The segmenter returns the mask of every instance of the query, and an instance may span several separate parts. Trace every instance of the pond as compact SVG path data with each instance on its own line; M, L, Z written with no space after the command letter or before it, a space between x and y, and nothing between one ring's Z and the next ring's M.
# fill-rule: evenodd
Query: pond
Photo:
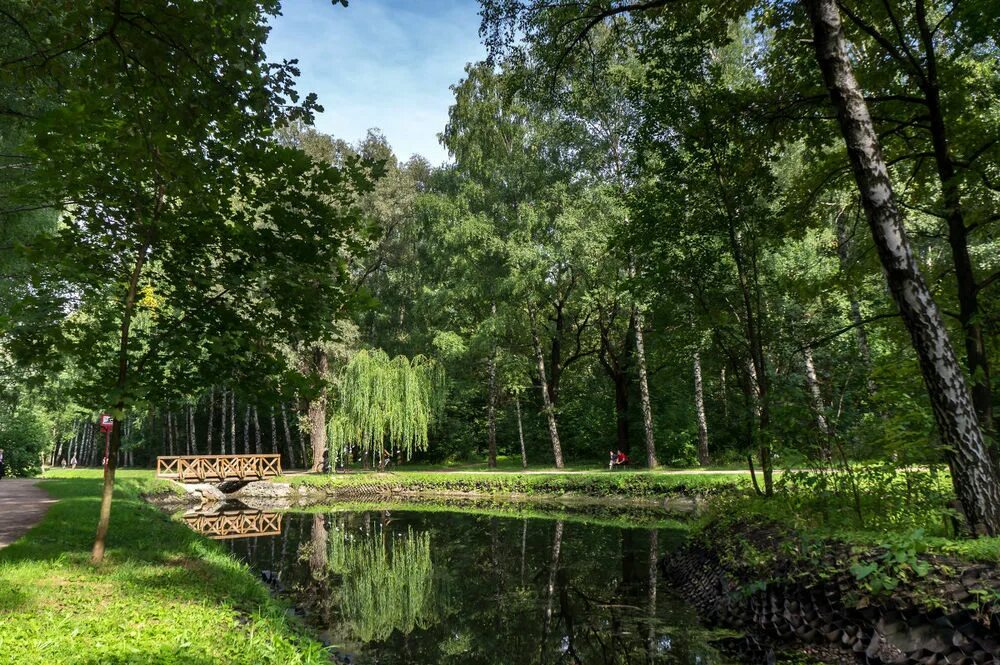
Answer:
M699 625L692 609L665 585L656 565L665 548L676 544L681 534L670 528L632 528L594 524L585 520L527 518L461 513L446 508L410 510L394 505L343 510L331 508L311 513L223 510L211 516L187 516L194 528L226 538L232 554L253 568L280 593L288 597L334 651L337 663L456 663L667 663L710 665L730 662L712 646L712 634Z

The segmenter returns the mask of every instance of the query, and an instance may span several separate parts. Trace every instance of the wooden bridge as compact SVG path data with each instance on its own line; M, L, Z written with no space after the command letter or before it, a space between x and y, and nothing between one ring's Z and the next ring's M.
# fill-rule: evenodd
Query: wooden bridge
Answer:
M185 483L260 480L281 475L281 462L279 454L253 454L249 455L210 455L157 457L157 477L175 480Z
M251 510L224 510L217 513L188 512L182 517L191 529L217 540L247 537L272 536L281 534L281 513Z

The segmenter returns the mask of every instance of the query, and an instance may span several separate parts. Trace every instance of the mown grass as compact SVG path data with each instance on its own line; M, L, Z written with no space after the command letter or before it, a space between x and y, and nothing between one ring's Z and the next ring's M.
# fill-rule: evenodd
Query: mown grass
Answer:
M607 470L607 458L588 460L576 460L566 463L562 469L551 466L532 464L526 469L522 467L520 457L498 455L496 467L490 467L485 457L473 459L457 460L446 460L434 463L420 462L406 462L397 468L402 471L471 471L496 473L529 471L558 472L593 472ZM706 467L694 467L700 471L736 471L743 473L747 468L745 462L713 465ZM689 467L680 467L662 466L652 473L668 473L694 470Z
M276 482L288 482L295 486L310 485L330 490L362 488L375 492L456 492L489 495L512 494L534 496L583 496L609 498L661 498L666 495L688 495L723 492L729 490L749 488L748 477L730 474L661 474L653 472L618 472L598 471L590 473L560 474L533 474L502 472L486 474L454 472L407 471L383 473L312 474L279 478Z
M99 508L100 472L89 471L55 472L60 478L45 480L41 486L58 500L38 526L0 554L0 663L24 665L49 664L91 665L160 664L192 665L329 663L320 643L298 633L297 628L249 570L228 556L218 545L198 535L142 501L141 495L155 489L148 472L124 471L118 478L106 562L98 568L88 562Z

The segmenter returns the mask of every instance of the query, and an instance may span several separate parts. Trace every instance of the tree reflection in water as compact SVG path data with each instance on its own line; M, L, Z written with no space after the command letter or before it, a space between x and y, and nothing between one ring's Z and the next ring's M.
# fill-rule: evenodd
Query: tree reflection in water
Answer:
M391 511L334 512L323 515L287 514L277 546L254 548L246 541L233 541L233 551L257 569L279 577L286 592L333 646L338 657L354 663L486 664L515 663L667 663L713 665L728 662L709 645L709 634L699 626L691 609L658 581L656 563L671 534L664 531L614 528L558 521L510 519L443 512Z

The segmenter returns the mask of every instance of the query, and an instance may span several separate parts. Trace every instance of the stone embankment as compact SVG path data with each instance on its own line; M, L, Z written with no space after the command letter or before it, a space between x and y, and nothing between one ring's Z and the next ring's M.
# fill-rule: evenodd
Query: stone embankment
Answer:
M824 662L842 662L844 654L857 663L919 665L1000 663L1000 572L995 566L975 565L939 556L920 555L904 564L877 548L862 552L838 542L806 543L768 524L711 526L661 562L665 574L685 597L694 604L705 624L734 628L748 633L745 641L733 647L745 653L748 644L770 661L775 651L787 650L823 653Z
M265 481L224 485L219 485L207 483L193 484L174 483L176 491L147 495L146 499L159 506L170 509L192 508L208 504L220 503L236 500L250 507L265 507L271 509L281 509L314 505L326 498L326 493L317 489L302 487L294 487L287 483L274 483Z

